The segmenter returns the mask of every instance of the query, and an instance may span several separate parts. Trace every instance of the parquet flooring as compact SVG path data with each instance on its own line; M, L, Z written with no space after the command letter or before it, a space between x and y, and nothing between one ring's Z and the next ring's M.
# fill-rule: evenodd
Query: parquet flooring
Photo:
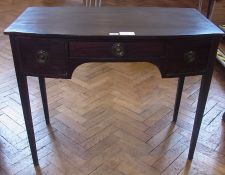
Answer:
M2 34L3 29L20 13L28 6L81 5L79 0L1 0L0 5L0 117L0 175L30 175L34 174L55 175L121 175L194 174L220 175L225 174L225 123L220 119L225 108L225 74L221 67L216 65L204 118L195 154L193 161L187 161L187 156L199 89L201 76L186 78L179 116L176 125L171 123L177 83L177 79L161 79L159 72L156 67L148 63L91 63L82 65L76 69L71 80L47 79L47 89L51 120L51 128L45 125L37 78L29 77L29 88L40 167L33 167L30 151L23 119L8 37ZM195 1L162 0L158 1L118 1L109 0L103 1L103 5L182 6L197 6ZM213 18L219 21L225 16L223 11L223 15ZM220 1L221 5L218 9L222 9L225 3ZM216 14L222 14L221 10Z

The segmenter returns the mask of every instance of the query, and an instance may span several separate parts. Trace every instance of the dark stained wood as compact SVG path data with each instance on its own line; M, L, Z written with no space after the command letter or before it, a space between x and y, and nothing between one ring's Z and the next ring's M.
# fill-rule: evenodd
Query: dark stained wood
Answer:
M42 101L44 112L46 124L49 125L50 123L49 116L48 103L47 98L46 87L45 82L45 78L41 77L39 77L39 82L41 95Z
M24 119L20 112L21 107L11 52L7 36L0 35L0 53L1 70L0 77L1 109L0 126L1 133L0 143L1 151L0 175L6 175L15 174L19 175L65 174L87 175L89 173L75 171L82 166L83 171L89 169L90 174L116 175L133 174L149 174L143 166L137 166L144 161L146 166L158 168L163 175L169 174L173 175L182 174L224 174L225 168L224 154L225 150L224 143L224 130L225 126L221 120L222 112L224 111L225 85L224 71L220 65L216 64L207 104L206 112L204 116L196 150L193 161L187 161L187 152L180 154L182 150L178 147L189 146L190 138L199 86L199 76L187 77L185 82L177 125L171 123L172 112L164 117L165 113L165 105L170 106L168 110L172 110L177 82L176 79L161 79L158 70L154 65L146 63L90 63L79 66L71 80L46 79L49 106L52 130L46 127L42 107L37 78L28 77L29 89L31 96L31 102L33 119L40 163L38 170L33 167L25 131L19 135L17 128L24 127ZM78 5L81 0L5 0L0 2L0 24L1 31L28 6L65 6ZM104 0L102 5L133 6L197 7L197 0L186 1L182 0L125 0L121 1L115 0ZM127 134L125 139L118 138L115 134L110 134L97 144L96 137L101 137L105 130L100 131L110 121L111 125L117 128L117 132L124 130ZM223 24L225 16L224 1L217 1L212 18ZM156 149L161 146L161 152L154 157L150 156L146 147L145 140L153 137ZM81 144L87 140L91 143L95 144L92 149L87 149L78 156L73 151L77 141ZM174 131L164 145L160 144L165 141L168 135L162 135L168 131L168 126L175 126ZM113 156L105 156L105 149L114 152ZM160 154L166 148L170 147L171 143L175 145L166 153ZM182 141L176 142L180 135L184 136L186 143ZM85 126L82 122L72 122L86 118ZM134 171L126 172L131 166L135 167ZM18 123L6 123L12 119ZM70 115L68 110L77 112ZM156 115L152 115L156 110L160 111ZM147 128L140 124L149 124ZM89 139L83 139L88 133ZM137 140L139 145L133 148ZM113 150L123 149L117 153ZM140 125L139 129L130 125L136 126ZM123 164L128 161L127 167ZM116 100L122 98L123 102ZM76 142L68 142L69 139ZM124 143L129 140L130 144ZM147 129L148 133L142 130ZM132 155L131 158L125 155ZM85 156L85 161L81 160ZM214 145L218 146L215 150Z
M28 75L62 78L71 78L74 69L79 65L86 62L129 62L127 61L136 62L150 62L156 65L159 69L163 77L174 77L186 75L196 75L204 73L206 71L207 61L207 56L209 52L211 38L209 37L199 39L193 38L177 38L153 39L149 40L145 39L125 38L119 38L115 35L115 39L111 38L105 39L90 39L86 38L77 40L71 40L60 38L49 38L46 36L30 37L32 36L17 36L16 40L21 53L18 62L19 62L18 66L22 73ZM115 55L113 46L118 43L121 44L124 54L120 56ZM46 52L46 59L42 60L39 60L39 52ZM189 61L186 56L189 52L193 52L193 60Z
M71 78L73 70L81 64L88 62L106 62L111 61L115 62L126 61L138 62L143 61L150 62L157 65L163 77L182 77L192 75L203 75L202 82L192 138L188 158L192 159L198 137L212 75L213 67L219 40L224 33L194 9L162 8L102 8L101 10L92 8L43 8L38 8L29 8L4 32L10 35L15 65L20 91L24 88L26 93L22 100L24 115L26 121L28 134L33 157L34 164L38 164L36 153L35 141L33 130L28 127L32 124L27 87L24 77L30 75L43 77ZM109 32L135 32L136 36L109 36ZM181 96L182 84L181 80L179 91L177 98L175 116L178 111ZM87 149L93 145L88 142L83 144ZM109 129L109 133L115 130L114 127ZM118 136L122 135L119 131ZM190 24L189 28L186 24Z
M37 153L36 143L35 138L33 126L32 116L31 113L30 104L28 88L27 81L27 77L22 75L17 75L17 80L19 92L20 93L21 103L23 111L24 117L27 133L28 138L30 146L32 156L34 165L38 165L39 163Z
M19 50L16 44L16 42L15 38L10 36L10 42L12 50L13 58L14 63L15 67L17 82L20 96L22 109L24 117L27 134L30 147L31 151L32 159L33 159L33 163L35 166L39 164L39 162L37 152L35 137L34 133L33 122L30 105L29 93L27 81L27 76L21 74L20 70L21 70L19 66L22 63L19 63Z
M167 48L167 56L166 54L167 65L165 64L162 65L161 70L162 72L166 72L166 76L168 77L172 77L174 75L180 75L189 72L190 75L194 75L194 72L198 72L198 74L200 74L205 73L208 60L207 58L209 53L211 39L206 37L207 38L200 38L202 39L194 38L190 38L172 39L168 41ZM193 52L193 61L190 60L190 61L186 58L185 57L189 52Z
M66 42L64 40L60 39L43 38L39 37L40 38L32 37L17 37L16 40L17 43L20 51L20 56L18 60L19 62L19 66L23 73L28 73L31 75L33 74L41 76L44 75L48 75L45 73L48 73L49 77L56 77L61 75L61 76L65 75L66 71L67 61ZM46 52L46 59L40 60L39 56L39 52Z
M185 77L179 77L178 82L177 91L175 104L174 109L173 118L173 122L176 122L177 120L179 110L182 94L183 88Z
M202 77L200 90L199 94L198 101L193 128L192 135L189 152L188 157L189 160L192 160L194 153L201 125L202 120L204 113L206 103L208 95L209 90L210 88L211 80L213 72L213 66L216 59L216 55L219 42L218 38L215 38L212 42L210 52L208 59L207 72Z
M58 35L63 36L67 35L74 36L87 36L91 37L95 36L114 37L109 35L110 32L135 32L136 37L145 36L145 37L162 36L186 36L214 34L219 35L224 33L214 25L195 9L181 8L146 8L142 7L138 8L116 7L117 8L109 7L99 8L53 7L30 7L12 24L5 30L6 34L12 33L31 34L54 35Z
M103 41L81 41L73 41L69 43L69 52L70 58L113 58L117 57L117 56L113 54L113 46L116 44L121 44L124 53L123 58L141 58L146 58L157 57L157 58L161 57L165 57L166 53L166 42L162 40L163 41L157 40L146 41L130 40L124 41L120 39L120 40L113 39L113 41L109 41L107 42L103 40Z

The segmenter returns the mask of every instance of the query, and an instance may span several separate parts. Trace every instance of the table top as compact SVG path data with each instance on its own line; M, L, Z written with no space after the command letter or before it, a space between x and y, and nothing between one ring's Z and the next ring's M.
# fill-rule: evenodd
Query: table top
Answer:
M196 10L191 8L170 8L148 7L104 7L100 8L74 7L29 7L3 32L6 34L29 34L67 36L90 36L113 37L109 33L128 32L134 32L136 37L174 36L216 35L225 34L220 29Z

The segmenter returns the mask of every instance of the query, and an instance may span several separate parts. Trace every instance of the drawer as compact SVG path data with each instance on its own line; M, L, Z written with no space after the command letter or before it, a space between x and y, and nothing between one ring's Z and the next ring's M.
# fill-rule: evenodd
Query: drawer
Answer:
M110 41L104 41L100 42L90 41L70 41L69 44L69 54L70 58L139 58L158 57L165 56L166 51L165 48L165 43L164 41L160 41L155 41L120 41L114 41L116 42Z
M168 63L163 66L166 71L166 72L175 74L190 73L190 74L194 72L204 72L206 69L208 61L208 57L210 49L210 40L205 40L207 39L201 40L202 39L197 40L185 39L175 39L177 40L169 41L167 47L167 51L166 62Z
M53 39L26 37L18 37L17 39L20 49L19 47L20 53L20 58L19 62L24 73L29 74L40 75L44 74L48 76L48 75L52 75L55 77L66 73L67 58L66 49L66 44L64 40L60 39Z
M188 39L176 39L178 40L169 41L167 45L167 56L172 59L183 59L186 53L191 52L193 52L194 53L196 57L196 61L200 59L204 59L204 60L208 59L204 56L207 56L209 52L210 48L210 41L203 39L205 40L198 39L200 40Z

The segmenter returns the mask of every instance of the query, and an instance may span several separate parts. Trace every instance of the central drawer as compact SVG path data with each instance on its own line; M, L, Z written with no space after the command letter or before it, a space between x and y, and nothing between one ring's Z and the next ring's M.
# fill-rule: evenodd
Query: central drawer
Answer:
M96 58L143 58L160 57L165 56L166 47L165 46L165 42L156 40L158 41L128 41L130 42L124 41L120 42L120 41L116 42L112 41L104 41L100 42L92 41L70 41L69 44L69 57L72 58L89 58L87 59Z

